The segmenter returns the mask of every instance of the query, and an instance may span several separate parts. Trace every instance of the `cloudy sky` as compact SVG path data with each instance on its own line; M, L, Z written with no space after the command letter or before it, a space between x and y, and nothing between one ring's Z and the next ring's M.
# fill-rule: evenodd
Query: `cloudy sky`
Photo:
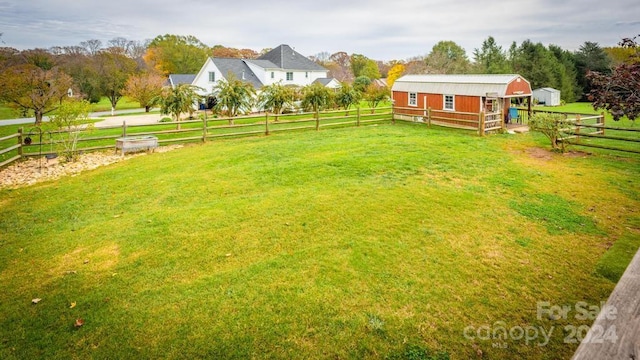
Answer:
M614 46L622 38L640 34L640 0L469 0L322 0L318 1L296 0L92 0L0 0L0 31L4 45L21 49L76 45L85 40L98 39L104 43L116 37L123 37L129 40L145 40L164 34L193 35L209 46L220 44L228 47L249 48L257 51L286 43L307 56L323 52L337 52L358 53L377 60L405 59L429 53L434 44L441 40L452 40L466 49L469 56L490 34L505 49L515 40L518 44L527 39L545 44L555 44L569 50L576 50L586 41L598 42L602 46Z

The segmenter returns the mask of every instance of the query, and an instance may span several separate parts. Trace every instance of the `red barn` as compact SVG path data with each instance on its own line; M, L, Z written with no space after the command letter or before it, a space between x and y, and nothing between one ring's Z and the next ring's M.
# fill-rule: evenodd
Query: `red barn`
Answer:
M507 75L407 75L396 80L392 88L392 96L394 104L394 114L396 119L416 121L423 121L440 125L472 129L484 132L503 128L505 123L510 121L509 109L514 98L528 98L530 103L532 92L530 83L520 75L514 74Z

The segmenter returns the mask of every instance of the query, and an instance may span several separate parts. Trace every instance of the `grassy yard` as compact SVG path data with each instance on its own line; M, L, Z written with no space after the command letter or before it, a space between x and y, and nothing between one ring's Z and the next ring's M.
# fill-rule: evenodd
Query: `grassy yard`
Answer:
M4 104L0 103L0 120L18 118L22 118L24 114L19 113ZM134 109L139 109L141 104L124 96L117 104L117 110ZM96 112L103 111L111 111L111 105L107 97L103 97L99 103L93 104L92 111ZM26 117L33 117L33 113L29 113Z
M590 325L592 320L538 318L537 303L574 306L579 300L595 306L608 297L622 271L640 244L640 186L640 158L623 155L566 156L544 152L545 140L536 135L497 135L481 138L469 132L404 124L303 132L214 141L169 152L140 157L57 181L0 193L0 359L45 358L448 358L524 358L547 359L570 358L578 344L566 344L564 326ZM555 330L545 345L541 334L532 341L510 336L504 340L483 338L476 330L495 327ZM83 327L73 327L77 318L84 319Z

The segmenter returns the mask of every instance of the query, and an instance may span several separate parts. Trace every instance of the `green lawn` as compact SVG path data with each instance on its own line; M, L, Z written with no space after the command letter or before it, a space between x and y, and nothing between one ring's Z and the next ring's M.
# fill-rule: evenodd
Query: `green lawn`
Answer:
M20 118L24 117L23 114L18 113L14 110L5 105L0 103L0 120L9 119ZM122 97L117 105L117 110L134 109L139 109L141 104L127 97ZM106 97L103 97L99 103L93 104L92 111L96 112L101 111L111 111L111 105L109 101ZM31 118L34 114L30 113L26 115Z
M481 138L473 133L411 124L398 124L279 134L217 141L137 158L56 181L0 193L0 359L54 358L426 358L427 353L440 358L467 359L481 352L485 358L570 358L577 345L565 343L564 325L591 325L589 320L537 318L537 302L571 306L580 301L595 305L607 298L617 278L639 246L640 159L623 155L566 156L540 152L545 140L536 135L497 135ZM541 337L527 343L524 339L484 340L474 330L497 325L508 328L554 328L550 343L538 347ZM606 250L620 239L624 241L612 258ZM78 329L73 324L80 317L86 324Z

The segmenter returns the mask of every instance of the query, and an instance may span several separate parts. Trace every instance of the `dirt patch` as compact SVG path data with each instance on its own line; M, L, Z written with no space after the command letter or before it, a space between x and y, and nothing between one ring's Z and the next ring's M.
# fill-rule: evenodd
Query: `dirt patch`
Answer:
M535 159L546 161L552 160L556 156L560 156L572 158L581 158L586 157L592 155L586 152L580 151L568 151L564 153L558 153L542 148L529 148L524 151L530 156Z
M548 161L553 159L554 153L548 150L541 148L529 148L524 151L531 157L536 159Z
M16 188L31 185L40 182L57 179L66 176L75 176L82 172L129 159L134 157L146 155L145 152L136 153L123 156L116 154L112 151L105 151L82 154L76 162L63 162L58 158L50 160L43 158L33 158L23 161L19 161L1 170L0 171L0 188ZM155 152L166 152L183 146L181 145L173 145L156 148Z

